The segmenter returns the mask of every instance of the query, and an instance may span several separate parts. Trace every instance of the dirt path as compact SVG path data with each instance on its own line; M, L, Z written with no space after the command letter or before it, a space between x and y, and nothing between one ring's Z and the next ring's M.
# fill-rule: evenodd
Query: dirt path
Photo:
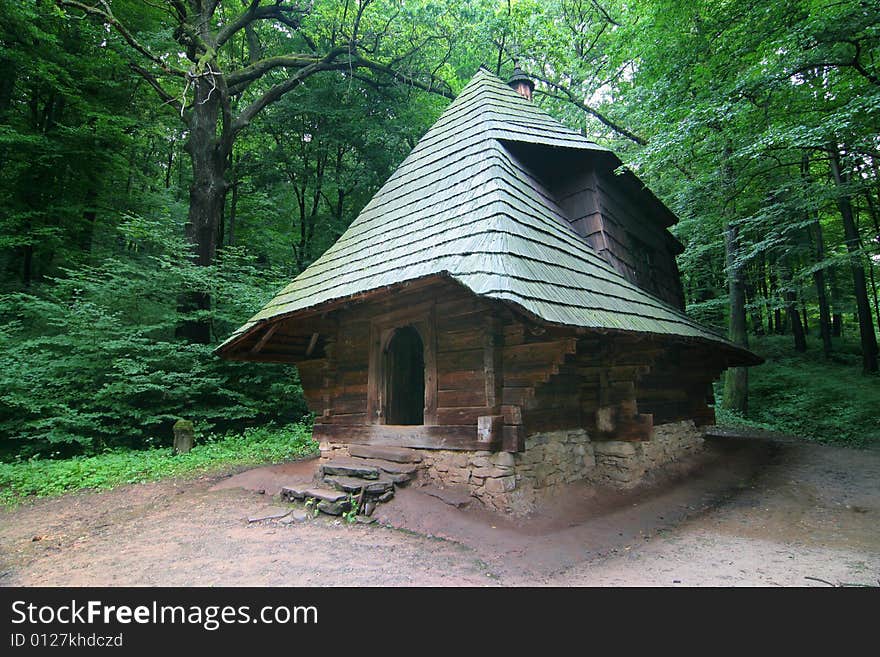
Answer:
M401 491L393 503L382 508L379 524L361 527L326 518L286 525L273 521L248 523L246 519L279 504L271 498L284 482L310 472L315 462L284 464L224 477L166 481L40 501L0 514L0 585L280 585L301 586L324 585L806 585L825 586L811 576L837 583L878 584L880 573L880 450L862 451L777 441L729 441L718 444L682 479L656 483L651 489L623 494L572 486L566 502L529 521L513 521L476 510L457 510L414 489Z

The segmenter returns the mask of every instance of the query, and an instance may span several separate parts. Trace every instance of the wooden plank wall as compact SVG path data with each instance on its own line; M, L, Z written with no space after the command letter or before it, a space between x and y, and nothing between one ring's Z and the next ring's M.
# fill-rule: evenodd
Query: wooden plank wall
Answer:
M649 290L675 307L684 308L683 292L672 246L671 237L667 231L648 211L642 203L637 203L633 196L622 188L619 180L611 173L599 173L595 176L605 235L613 258L612 264L629 280L645 288L644 281L639 280L636 258L636 245L631 243L630 236L634 236L654 251L654 290Z
M690 418L703 422L713 421L710 384L722 371L724 362L706 347L674 345L656 339L594 333L576 336L571 330L542 328L500 304L481 299L451 282L435 282L401 289L377 299L359 302L310 319L280 323L263 343L258 354L264 359L296 362L308 404L316 415L316 432L331 440L352 441L388 440L401 445L413 440L423 447L482 449L477 440L478 418L494 417L502 427L502 437L492 447L520 451L527 435L543 431L583 427L597 436L599 409L615 408L615 416L636 418L651 413L655 424ZM435 324L437 397L436 426L409 431L399 427L381 431L367 418L371 329L372 324L433 302ZM242 349L251 355L266 333L256 335Z
M653 425L693 418L699 425L714 422L713 400L710 385L721 373L724 364L709 348L696 345L671 345L658 340L593 334L579 337L574 350L566 352L562 361L546 381L535 386L534 392L522 399L521 411L525 435L552 430L583 427L592 432L594 438L616 438L612 435L602 435L597 415L600 408L614 408L620 417L636 420L640 416L651 415ZM621 425L619 438L627 438L628 427Z
M724 368L724 361L711 348L694 346L689 348L675 347L663 353L651 370L638 382L637 389L640 410L654 415L656 424L693 418L698 425L714 423L715 418L713 406L715 401L712 390L712 383L719 378Z
M492 305L453 283L438 283L428 287L422 286L397 291L380 300L359 303L335 312L339 328L336 344L336 359L332 385L328 393L331 400L329 413L321 419L323 423L349 425L366 425L369 421L367 416L370 338L372 322L392 313L398 313L433 300L433 317L435 317L437 394L436 424L451 427L471 427L470 431L451 431L450 435L471 435L475 439L478 416L500 414L500 403L496 392L494 339L497 329L490 320L495 317Z
M531 421L539 417L554 418L570 403L573 371L565 371L569 381L558 380L536 397L536 388L562 372L566 358L576 350L577 339L569 334L547 334L541 329L529 329L530 323L516 319L504 305L481 299L457 285L443 282L396 292L379 300L358 303L330 313L338 333L325 341L325 357L298 363L310 406L318 416L315 422L327 428L315 430L331 440L395 440L404 445L406 438L370 426L368 415L369 360L371 324L387 316L434 300L436 347L437 401L436 424L449 430L442 436L435 431L413 431L413 439L423 446L479 449L476 443L478 419L487 416L499 417L506 449L521 450L524 438L524 416Z
M675 307L683 308L683 294L675 258L673 238L657 219L650 214L646 206L637 202L632 194L622 186L622 181L610 173L598 173L594 167L581 168L573 175L553 178L548 183L555 198L566 214L574 230L584 237L596 251L629 280L655 294ZM654 252L655 275L651 285L639 276L636 258L637 245L633 244L633 235Z

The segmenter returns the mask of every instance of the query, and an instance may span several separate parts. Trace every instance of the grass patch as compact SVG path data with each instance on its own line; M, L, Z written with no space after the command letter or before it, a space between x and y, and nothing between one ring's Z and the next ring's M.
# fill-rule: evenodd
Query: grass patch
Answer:
M247 465L282 461L304 457L315 452L318 448L311 435L311 427L297 424L281 428L269 427L248 429L244 433L221 436L209 436L199 443L186 455L173 456L170 448L159 448L140 451L120 449L93 456L56 460L32 459L15 463L0 463L0 504L9 506L17 504L30 497L48 497L82 489L110 489L119 485L140 483L174 476L200 474L232 465Z
M791 338L784 336L751 338L751 348L766 359L766 364L749 369L749 410L745 417L717 407L716 412L718 425L758 427L790 434L822 442L863 447L880 444L880 377L862 375L857 343L835 340L833 357L829 360L824 359L820 346L813 342L805 354L794 352ZM721 398L720 383L717 398Z

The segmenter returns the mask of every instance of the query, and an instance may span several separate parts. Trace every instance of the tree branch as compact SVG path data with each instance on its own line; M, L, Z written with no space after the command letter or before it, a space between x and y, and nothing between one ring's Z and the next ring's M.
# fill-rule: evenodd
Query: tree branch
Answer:
M429 83L422 82L402 72L394 70L385 65L370 61L360 57L355 57L351 63L351 67L364 68L386 75L398 81L427 92L436 94L453 100L455 96L443 80L438 80L432 76ZM435 80L438 84L442 83L447 89L441 89L440 86L435 86Z
M454 100L451 90L435 86L435 79L432 75L431 83L425 83L386 66L360 57L356 57L336 62L336 58L348 52L348 46L333 48L320 60L307 60L299 57L298 69L286 80L274 86L243 110L232 124L233 138L251 122L255 116L267 106L298 86L308 77L320 72L335 70L348 72L353 75L356 69L367 69L387 76L416 88ZM237 84L241 84L246 81L241 79ZM294 66L292 61L289 66Z
M85 4L76 0L56 0L56 4L61 8L69 7L81 10L86 14L97 18L113 27L132 48L150 60L167 74L185 78L186 72L170 66L159 57L151 52L136 39L127 28L118 21L112 13L106 0L99 0L99 4L103 5L103 9Z
M257 20L274 19L279 21L293 29L299 29L302 17L310 12L311 7L303 8L296 6L285 6L280 3L284 0L276 0L276 4L269 6L260 6L260 0L251 0L249 7L233 21L222 28L217 34L215 47L218 49L235 34L246 26Z
M304 55L281 55L259 60L244 68L227 74L227 83L232 94L242 90L237 88L257 79L269 71L276 68L303 68L321 61L317 56L302 54ZM347 49L339 48L332 52L333 58L347 51Z
M609 128L626 138L642 146L647 145L647 141L641 137L624 128L605 116L601 113L578 99L570 90L558 84L540 76L532 74L533 77L547 85L551 88L560 92L565 95L561 96L540 90L535 91L549 97L568 102L594 117Z
M334 48L324 58L310 63L301 67L286 80L273 86L261 96L245 108L233 122L231 127L233 138L252 121L255 116L267 106L298 86L308 77L318 72L332 70L345 70L351 65L347 62L335 62L336 57L347 51L347 48Z
M129 63L129 68L140 75L157 93L163 102L175 108L179 114L183 112L183 106L179 100L174 97L162 87L155 75L146 69L132 62L133 63Z

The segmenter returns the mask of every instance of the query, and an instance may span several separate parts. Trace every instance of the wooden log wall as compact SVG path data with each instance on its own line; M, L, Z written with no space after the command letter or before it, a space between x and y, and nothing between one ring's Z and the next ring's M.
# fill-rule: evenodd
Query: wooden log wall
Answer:
M622 179L609 173L599 173L592 167L578 169L575 175L554 179L550 182L554 196L568 217L573 229L585 238L592 247L630 281L655 294L677 308L684 308L683 292L675 257L678 247L674 239L663 226L660 219L651 214L644 203L638 203L630 190L624 188ZM653 253L653 274L649 279L641 262L643 245Z
M505 427L503 410L508 399L519 399L533 394L535 382L548 380L564 346L532 340L530 346L524 347L524 328L515 328L512 348L507 348L507 329L511 315L504 305L481 299L454 283L437 282L396 291L379 299L358 303L332 312L339 330L331 344L334 362L306 364L308 381L323 388L322 393L309 393L322 410L315 433L329 440L390 443L419 447L454 449L485 449L491 446L478 440L478 424L490 435L492 448L501 448L504 440L516 449L522 446L521 420ZM369 414L370 373L371 336L377 323L406 325L409 309L423 309L430 304L435 340L433 361L436 365L436 416L424 428L385 427ZM331 381L325 385L312 370ZM508 366L512 382L508 381Z
M709 348L696 345L676 345L657 339L589 334L578 339L574 350L568 350L547 381L537 384L531 394L523 398L518 411L523 421L525 435L559 429L585 427L595 439L647 440L654 425L693 418L698 425L715 422L710 384L718 378L724 367L723 359ZM511 408L509 414L517 413Z
M675 258L675 241L664 226L645 209L645 204L637 202L632 195L622 188L620 179L610 173L598 173L596 177L598 203L601 209L603 228L614 265L627 279L652 292L675 307L684 309L684 301L679 272ZM653 274L650 281L646 280L642 265L638 261L641 257L640 248L639 241L653 252Z
M653 424L691 418L703 423L714 421L710 386L724 368L723 358L698 345L672 345L667 341L614 334L582 333L539 326L500 303L487 301L446 280L408 286L380 297L353 303L310 318L280 322L249 338L248 344L239 345L240 355L297 364L307 402L316 415L316 438L344 442L376 442L426 448L523 450L525 436L542 431L584 427L596 438L646 440ZM435 412L422 427L389 427L370 415L370 353L377 326L405 326L409 315L432 318Z
M640 409L655 416L655 423L672 422L692 418L698 426L716 422L713 406L715 402L711 384L719 378L725 366L724 360L716 351L709 347L691 346L687 347L677 346L663 352L650 372L641 378L637 386L637 393Z

